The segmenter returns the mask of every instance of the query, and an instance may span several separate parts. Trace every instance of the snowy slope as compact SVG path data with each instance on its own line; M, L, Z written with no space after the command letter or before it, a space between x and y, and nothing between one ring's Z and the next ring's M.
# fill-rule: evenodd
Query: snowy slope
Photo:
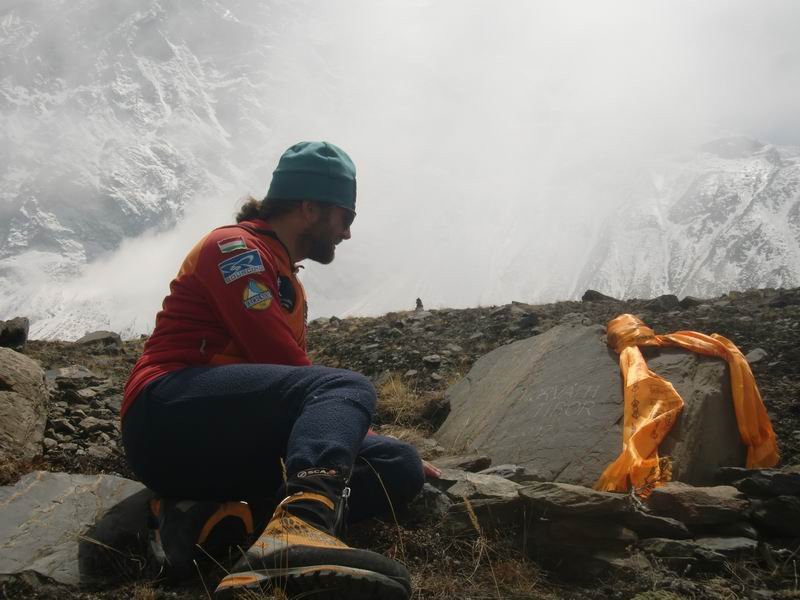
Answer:
M788 287L800 284L800 150L793 148L780 148L744 138L729 138L706 144L697 155L668 165L653 175L650 194L633 198L608 220L586 266L573 291L574 295L590 288L618 297L650 297L660 294L707 296L755 287Z
M231 198L232 189L241 190L251 170L262 166L251 150L269 137L264 51L271 32L253 23L269 21L269 9L260 3L199 1L188 3L130 0L112 2L57 0L53 2L19 2L0 10L0 288L0 318L26 314L33 319L33 336L73 338L108 323L113 310L108 299L85 297L67 285L93 261L119 248L122 240L175 227L188 203L198 197Z

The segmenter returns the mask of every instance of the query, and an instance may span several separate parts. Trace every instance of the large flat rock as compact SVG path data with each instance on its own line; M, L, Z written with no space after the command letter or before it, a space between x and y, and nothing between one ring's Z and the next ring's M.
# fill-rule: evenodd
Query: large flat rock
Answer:
M150 494L142 484L110 475L77 475L39 471L28 474L15 485L0 488L0 579L28 574L67 585L109 583L129 576L144 565L144 545L147 528L147 500Z
M622 386L617 355L605 345L605 329L600 326L559 325L538 336L503 346L480 358L464 378L447 391L451 412L436 435L437 440L455 450L489 455L494 464L513 463L542 474L546 480L592 486L606 467L617 458L622 447L621 425L623 416ZM717 467L744 465L745 451L740 442L730 395L727 368L723 361L680 350L648 350L648 367L671 381L687 405L669 436L662 445L661 454L673 456L673 479L697 485L711 485Z

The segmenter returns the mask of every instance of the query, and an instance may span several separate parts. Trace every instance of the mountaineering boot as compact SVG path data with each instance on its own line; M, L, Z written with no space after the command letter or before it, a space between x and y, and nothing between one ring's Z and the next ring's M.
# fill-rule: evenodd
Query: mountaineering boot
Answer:
M221 503L210 501L179 500L155 498L150 501L150 526L149 545L151 554L160 568L160 574L173 581L180 581L196 573L195 562L210 560L218 561L223 560L227 552L235 552L234 548L245 546L253 537L254 530L253 517L247 503L233 501Z
M217 600L237 597L237 592L246 597L282 590L289 598L300 595L320 600L407 600L411 592L410 576L403 565L376 552L349 547L339 539L339 528L344 522L347 499L350 492L344 479L336 469L315 469L303 470L291 477L285 486L285 498L277 507L265 530L217 587L214 595Z

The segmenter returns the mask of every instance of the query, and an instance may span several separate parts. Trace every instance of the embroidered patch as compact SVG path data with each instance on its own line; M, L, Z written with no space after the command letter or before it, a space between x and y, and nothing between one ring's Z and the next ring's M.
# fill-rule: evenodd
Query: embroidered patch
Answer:
M255 273L266 271L257 250L251 250L235 256L234 256L218 264L221 273L226 284L232 283L242 277Z
M242 237L225 238L224 240L217 241L221 253L225 254L239 250L246 249L247 247Z
M296 294L295 289L290 278L282 275L278 277L278 293L281 306L289 312L292 312L294 308L296 299Z
M244 305L247 309L262 310L266 310L271 304L273 296L271 292L266 285L253 279L249 279L243 293L243 301Z

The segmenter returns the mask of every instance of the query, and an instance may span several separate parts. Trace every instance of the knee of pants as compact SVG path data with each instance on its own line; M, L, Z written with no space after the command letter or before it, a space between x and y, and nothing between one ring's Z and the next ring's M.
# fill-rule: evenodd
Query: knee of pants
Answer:
M373 416L377 402L377 393L371 381L365 376L356 372L343 369L331 369L335 372L334 383L335 386L349 391L353 393L353 399L359 403Z

